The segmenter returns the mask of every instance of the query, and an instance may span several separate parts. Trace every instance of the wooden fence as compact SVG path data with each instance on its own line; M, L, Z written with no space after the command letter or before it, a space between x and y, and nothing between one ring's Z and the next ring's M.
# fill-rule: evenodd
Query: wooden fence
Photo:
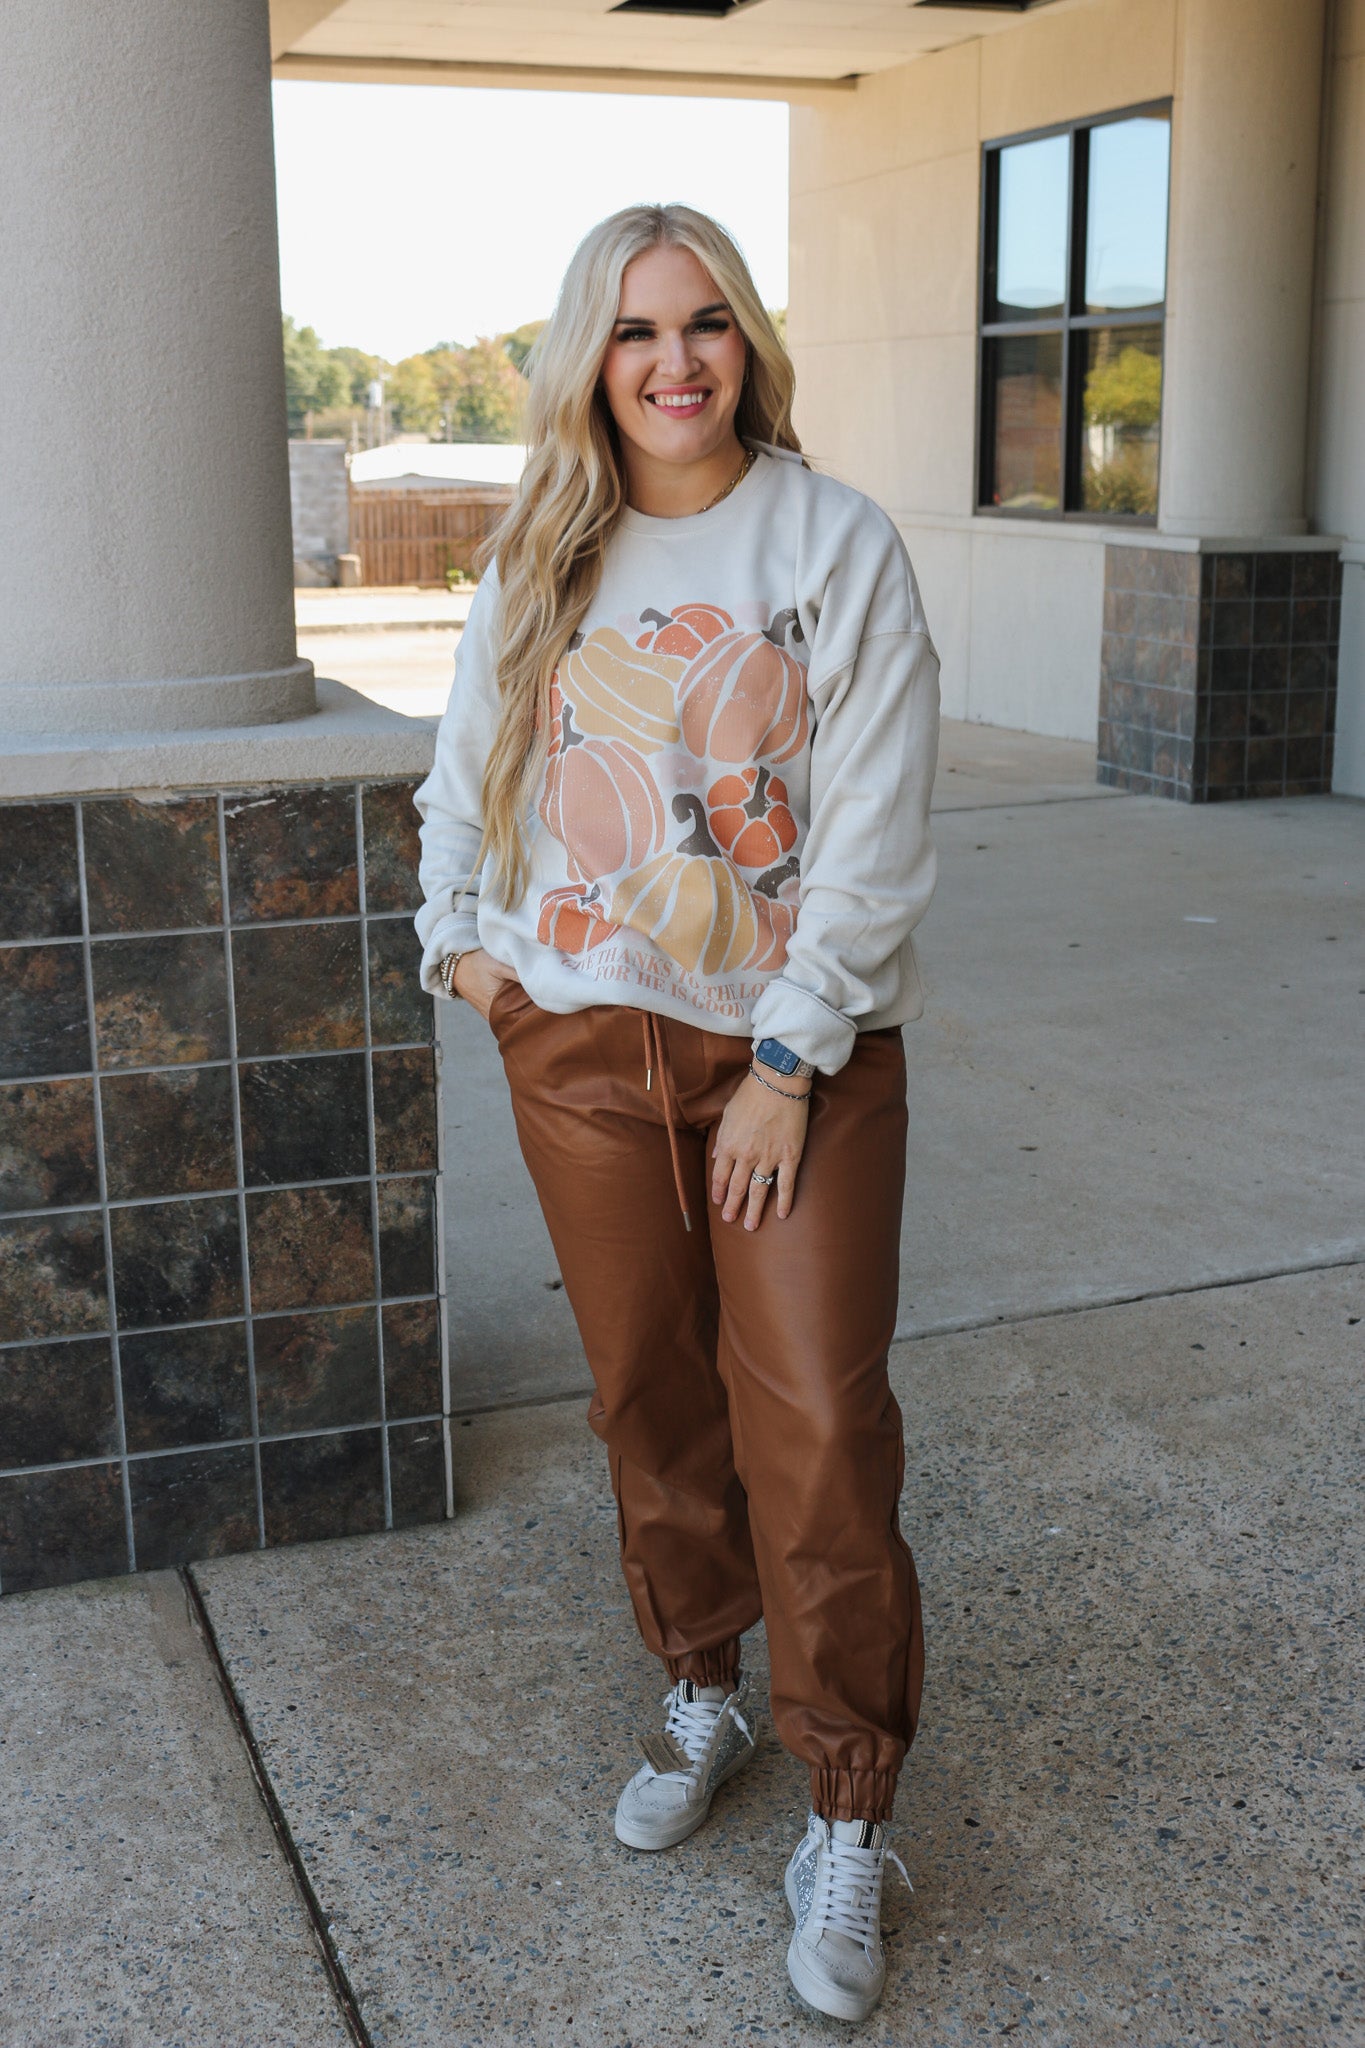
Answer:
M408 584L444 586L449 568L471 570L475 553L514 496L511 486L442 486L386 489L350 488L351 551L361 556L361 583L368 586Z

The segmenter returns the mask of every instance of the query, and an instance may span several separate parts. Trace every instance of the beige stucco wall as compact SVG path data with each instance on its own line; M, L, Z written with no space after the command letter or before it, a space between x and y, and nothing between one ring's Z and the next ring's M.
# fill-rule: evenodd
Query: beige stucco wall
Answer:
M1346 538L1335 782L1338 791L1365 796L1365 0L1336 0L1328 75L1324 175L1324 218L1320 247L1316 379L1315 475L1312 507L1316 526Z
M1307 396L1312 307L1312 245L1322 67L1321 0L1098 0L867 78L847 102L792 109L790 338L798 372L798 427L813 455L882 502L898 521L916 564L944 666L944 708L954 715L1086 739L1096 730L1104 549L1114 527L993 518L973 512L980 149L986 140L1161 98L1175 100L1161 527L1174 536L1252 539L1304 531Z

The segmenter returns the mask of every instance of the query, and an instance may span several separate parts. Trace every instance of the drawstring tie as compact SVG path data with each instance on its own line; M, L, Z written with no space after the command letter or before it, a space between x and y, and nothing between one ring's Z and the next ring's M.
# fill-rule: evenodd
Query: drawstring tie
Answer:
M643 1028L646 1081L646 1091L652 1090L654 1069L659 1072L661 1104L667 1132L676 1190L685 1227L690 1233L691 1223L681 1165L675 1119L677 1115L676 1095L662 1022L652 1011L641 1011Z

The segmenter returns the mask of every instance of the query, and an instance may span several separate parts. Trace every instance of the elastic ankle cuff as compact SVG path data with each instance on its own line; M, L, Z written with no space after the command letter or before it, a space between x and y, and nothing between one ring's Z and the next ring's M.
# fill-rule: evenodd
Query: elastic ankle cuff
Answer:
M892 1818L897 1779L896 1772L868 1769L843 1769L820 1767L811 1769L811 1804L814 1812L829 1821L864 1819L879 1822L887 1822Z
M728 1693L734 1691L738 1683L740 1664L740 1645L738 1637L710 1649L687 1652L677 1656L666 1656L663 1660L671 1683L686 1679L705 1686L724 1685Z

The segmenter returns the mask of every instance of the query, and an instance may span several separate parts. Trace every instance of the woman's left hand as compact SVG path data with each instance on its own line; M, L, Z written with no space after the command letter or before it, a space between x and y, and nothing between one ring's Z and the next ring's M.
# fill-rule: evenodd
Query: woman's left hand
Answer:
M807 1094L788 1100L762 1085L752 1074L746 1074L723 1112L713 1153L712 1200L723 1205L723 1220L733 1223L744 1209L744 1228L758 1229L769 1193L776 1193L778 1219L784 1219L791 1211L797 1170L805 1143L809 1112ZM755 1173L777 1175L773 1188L752 1178ZM783 1087L792 1086L792 1097L801 1084L789 1084L784 1078Z

